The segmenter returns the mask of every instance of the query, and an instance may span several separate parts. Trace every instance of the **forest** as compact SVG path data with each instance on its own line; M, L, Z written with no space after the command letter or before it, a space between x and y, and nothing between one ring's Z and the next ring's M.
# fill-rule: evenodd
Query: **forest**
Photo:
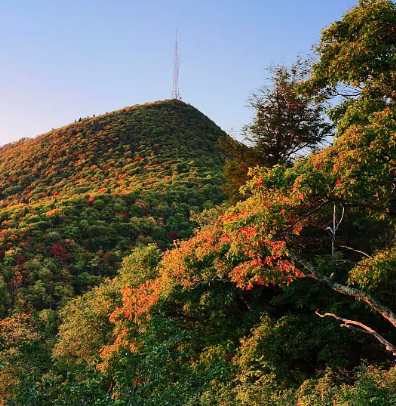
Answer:
M197 109L179 100L168 100L129 107L97 117L86 118L33 139L25 139L0 148L0 388L0 406L147 405L396 406L396 3L388 0L361 0L320 33L322 37L309 58L298 57L292 66L271 66L271 78L248 99L254 119L242 129L243 142L230 137Z

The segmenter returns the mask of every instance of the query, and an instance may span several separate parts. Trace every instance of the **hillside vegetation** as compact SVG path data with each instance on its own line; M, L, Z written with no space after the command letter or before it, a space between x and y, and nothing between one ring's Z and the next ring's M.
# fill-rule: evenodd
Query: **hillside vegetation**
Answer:
M160 187L164 177L171 176L175 182L184 179L188 188L188 177L211 167L220 168L223 162L214 145L222 134L221 130L205 116L194 108L178 100L165 101L134 106L100 116L82 119L75 123L50 132L34 139L26 139L0 148L0 170L2 174L2 181L0 185L1 207L14 204L39 202L55 196L59 198L97 192L101 193L108 192L120 193L133 192L140 187L146 188Z
M101 276L109 276L126 251L137 243L157 242L163 249L176 238L184 238L191 234L194 224L189 220L191 211L198 212L220 202L223 197L219 187L223 181L220 173L224 160L216 146L219 137L224 135L216 125L193 107L176 100L168 100L124 109L98 117L88 118L33 139L27 139L0 148L0 169L2 176L0 187L0 244L0 256L3 260L1 278L3 300L0 305L4 315L18 300L17 290L27 299L37 292L38 308L47 307L54 301L54 294L59 300L71 295L68 279L80 291ZM37 272L46 273L45 277L38 276Z
M66 233L73 221L64 221L56 212L40 219L52 225L35 225L36 245L46 240L47 252L20 258L18 249L28 251L34 242L19 239L16 223L10 223L10 249L4 253L2 275L15 274L12 284L4 284L4 316L0 326L0 391L4 405L120 406L141 405L395 406L396 397L396 3L386 0L361 0L340 19L322 31L320 43L315 48L316 60L303 79L277 92L276 115L265 109L268 102L261 98L255 124L260 148L235 144L235 150L244 152L232 160L233 164L245 156L266 162L249 169L245 185L232 197L237 203L213 207L203 198L197 209L210 208L192 216L198 225L191 237L181 239L190 231L188 220L166 251L159 236L167 221L187 218L174 214L162 217L164 224L129 241L131 229L111 235L104 234L113 220L100 224L83 240L64 234L53 247L50 233ZM289 140L292 147L301 139L297 110L326 101L332 106L328 115L337 131L331 146L296 159L292 150L286 159L266 161L284 147L280 141ZM58 307L55 312L53 303L36 303L59 280L51 279L52 266L72 281L73 292L55 298ZM97 191L80 202L74 213L94 213L110 210L113 195ZM188 183L187 175L164 192L186 188L204 193L200 178ZM90 289L79 280L118 269ZM205 177L215 192L223 178L218 173ZM56 197L45 196L31 202L32 207L46 205ZM237 184L239 168L227 166L229 178ZM222 165L222 155L214 151L212 170ZM269 123L279 130L275 138L267 125L262 138L261 125ZM36 274L43 290L29 291L38 284L27 277ZM122 259L121 265L112 268L110 254ZM133 251L121 251L119 240L130 247L138 241ZM131 222L144 221L135 213L127 212ZM205 156L196 173L200 173L210 159ZM16 196L12 210L23 209ZM144 207L131 199L131 210ZM316 124L325 125L319 110ZM146 200L145 210L155 210ZM173 102L175 107L188 108L179 102ZM20 199L29 198L22 188ZM284 103L284 93L293 96ZM182 162L189 167L192 157ZM160 187L154 181L149 190ZM172 209L174 200L165 200Z
M29 330L34 336L37 329L45 332L40 338L40 357L48 358L51 337L57 329L57 308L73 297L100 283L103 277L113 276L123 257L136 246L154 243L163 250L176 239L189 237L197 224L190 220L191 212L199 212L220 203L224 198L220 187L224 181L221 174L224 158L215 144L224 134L218 126L193 107L177 100L168 100L124 109L97 117L87 118L33 139L26 139L0 148L0 170L2 175L0 184L0 312L3 332L11 325L11 331L16 328L12 321L21 313L20 328ZM6 344L0 342L0 359L6 360L13 344L4 338ZM3 386L10 377L3 371L0 387L0 393L7 392ZM13 363L9 368L13 377L19 368ZM36 366L36 360L30 359L26 363Z

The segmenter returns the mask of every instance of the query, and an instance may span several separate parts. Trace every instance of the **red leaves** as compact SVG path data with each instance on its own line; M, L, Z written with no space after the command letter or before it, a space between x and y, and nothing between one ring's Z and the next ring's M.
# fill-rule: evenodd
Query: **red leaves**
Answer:
M267 284L263 277L259 272L263 265L263 261L259 258L257 258L250 261L246 261L242 263L233 269L229 274L231 281L235 282L239 288L245 290L249 290L253 289L254 285L262 285Z
M16 259L17 263L21 263L26 261L26 257L22 255L18 255Z
M51 249L51 256L59 258L62 262L66 262L69 258L69 256L66 249L60 245L58 244L53 244L52 248Z
M19 271L15 278L18 284L19 283L23 281L23 277L21 273Z
M255 227L251 228L242 227L237 231L242 234L244 238L249 239L250 239L256 235L257 234L257 230Z
M174 241L176 239L177 233L175 230L172 230L170 231L168 236L170 241Z
M88 204L92 204L95 200L95 196L91 195L93 196L90 196L90 197L87 201Z
M130 218L128 214L129 213L123 212L125 211L120 211L119 214L120 215L122 216L124 221L126 221L126 222L130 220Z

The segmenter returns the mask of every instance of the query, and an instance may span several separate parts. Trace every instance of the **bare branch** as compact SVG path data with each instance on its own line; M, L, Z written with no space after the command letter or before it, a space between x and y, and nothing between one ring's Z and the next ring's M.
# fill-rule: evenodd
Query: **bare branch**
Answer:
M335 252L336 233L339 227L342 222L344 217L345 209L343 205L341 205L342 209L342 212L340 220L338 222L336 215L336 204L334 204L333 207L333 225L331 228L330 226L326 228L327 231L328 229L330 233L332 238L332 256L334 256Z
M300 263L308 272L307 276L324 283L328 285L332 289L336 291L345 295L351 296L363 301L376 311L383 317L387 320L396 328L396 315L387 307L383 305L375 299L370 295L363 291L359 289L354 288L339 284L332 279L328 277L317 272L315 268L312 264L293 253L291 251L289 254L292 259L296 262Z
M354 97L358 97L360 94L360 92L350 93L346 93L336 92L335 95L338 96L346 98Z
M364 324L353 320L345 319L336 315L332 313L328 313L320 314L317 309L315 313L321 318L328 317L332 317L339 321L343 323L339 326L353 330L365 333L373 336L383 345L384 345L386 350L390 352L396 357L396 347L388 341L377 332L371 328Z
M250 309L251 311L251 306L246 300L243 296L241 293L240 298L245 304L249 311Z
M230 280L222 278L221 276L217 275L212 278L208 280L204 280L196 279L194 281L195 284L193 288L191 289L194 289L202 285L206 285L210 286L212 282L230 283Z
M337 224L335 228L335 231L337 231L344 218L345 210L344 206L342 206L342 212L341 217Z
M339 247L347 249L361 254L367 257L367 258L372 259L372 256L371 256L364 252L350 247L344 245L340 245Z

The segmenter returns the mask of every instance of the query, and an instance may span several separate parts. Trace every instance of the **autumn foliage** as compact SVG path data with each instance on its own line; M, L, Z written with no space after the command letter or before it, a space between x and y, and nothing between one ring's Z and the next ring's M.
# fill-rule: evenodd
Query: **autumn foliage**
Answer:
M392 406L396 400L396 250L395 246L396 204L396 157L395 54L396 10L394 2L383 0L363 0L323 31L310 75L293 89L310 102L328 100L334 106L329 116L338 128L333 145L290 162L275 162L269 166L252 165L233 205L216 205L220 203L221 167L225 159L212 142L195 140L193 150L188 135L180 145L174 140L157 151L157 143L141 148L146 133L140 131L138 147L131 155L125 139L110 151L128 151L120 157L122 164L90 160L75 178L52 182L52 176L44 179L50 190L42 191L30 182L12 178L7 189L8 202L2 213L0 294L3 314L0 333L0 361L3 404L77 405L263 405L280 406L377 405ZM149 127L155 111L172 116L181 109L192 115L190 108L177 101L115 112L137 126L144 114L154 141L158 126ZM112 123L105 117L94 127L99 134L107 126L117 126L117 134L124 134L123 120ZM222 137L217 128L205 120L214 140ZM83 148L101 148L92 140ZM8 147L16 160L17 145ZM139 188L133 181L144 172ZM130 181L119 182L127 171ZM68 188L79 196L66 196ZM95 188L85 189L95 179ZM53 196L55 185L61 195ZM198 227L191 234L193 221ZM184 120L176 127L185 128Z

